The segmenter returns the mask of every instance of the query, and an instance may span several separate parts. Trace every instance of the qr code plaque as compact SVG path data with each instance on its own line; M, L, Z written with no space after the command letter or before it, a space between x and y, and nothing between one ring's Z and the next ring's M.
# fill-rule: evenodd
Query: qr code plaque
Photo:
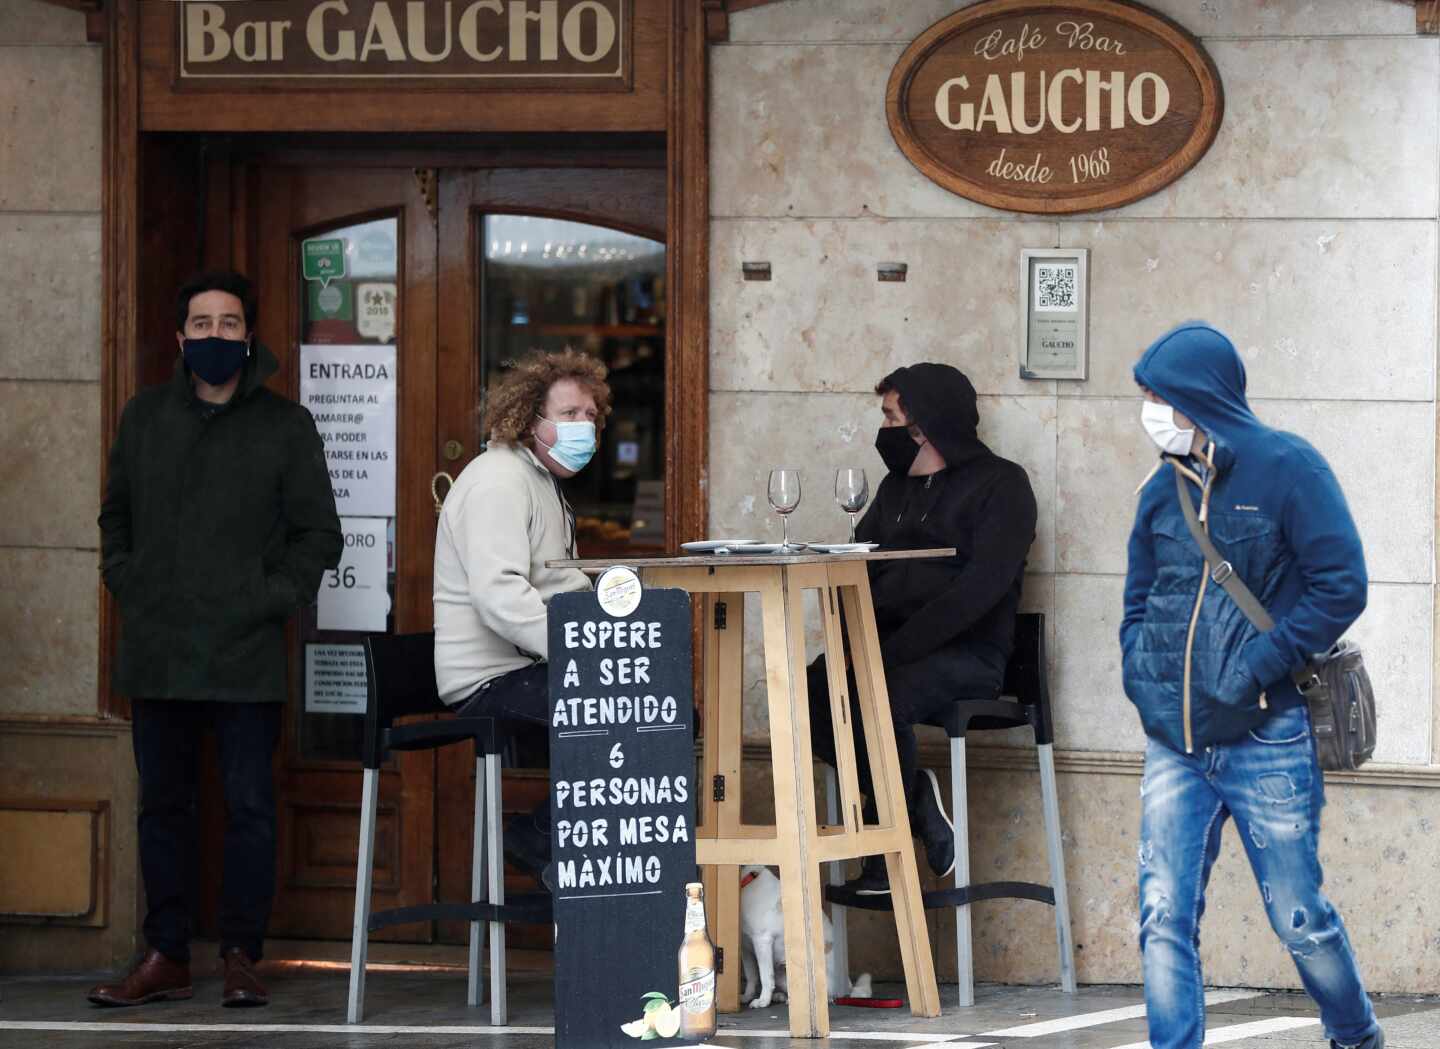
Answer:
M1078 310L1077 295L1078 267L1072 263L1049 263L1034 265L1034 295L1033 308L1038 312L1072 312Z

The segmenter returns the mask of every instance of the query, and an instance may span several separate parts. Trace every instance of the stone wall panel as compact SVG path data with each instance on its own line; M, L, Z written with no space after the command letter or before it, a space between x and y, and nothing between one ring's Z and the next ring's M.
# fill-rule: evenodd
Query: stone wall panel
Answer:
M1440 121L1440 43L1433 39L1353 38L1341 39L1218 41L1211 48L1230 102L1215 142L1200 163L1176 183L1112 214L1132 217L1395 218L1436 216L1440 171L1435 163ZM892 44L835 46L781 45L716 49L712 62L712 81L726 88L712 94L712 208L716 216L860 217L990 217L998 213L942 189L919 173L899 151L889 132L883 102L887 79L903 48Z
M1018 373L1019 320L1015 314L1021 249L1054 242L1054 227L991 221L736 221L714 223L711 257L712 317L712 388L724 390L872 391L877 380L898 366L924 360L948 362L965 372L980 393L1054 394L1055 383L1021 380ZM741 264L756 261L772 263L771 282L746 281L741 276ZM883 282L876 279L879 262L904 262L908 268L905 282Z
M92 215L0 215L0 268L8 277L0 286L0 379L100 380L100 218Z
M1440 172L1436 163L1440 94L1433 88L1440 76L1440 40L1420 38L1220 40L1207 45L1221 76L1228 104L1214 144L1195 168L1160 192L1114 213L1135 217L1394 218L1435 216Z
M0 381L0 445L6 452L0 459L0 492L5 493L7 512L0 516L0 546L98 549L99 539L97 524L101 451L99 388L98 384Z
M936 21L970 5L964 0L786 0L777 4L732 15L730 38L735 43L765 42L846 43L909 42ZM1146 5L1172 18L1200 37L1231 36L1330 36L1411 34L1414 30L1414 13L1397 4L1384 2L1335 4L1332 0L1308 0L1286 3L1256 3L1252 0L1153 0Z
M954 195L922 176L899 151L887 127L884 105L885 84L904 47L897 45L830 47L781 45L758 47L723 47L712 50L711 141L712 211L715 216L847 217L994 216L996 212Z
M1123 611L1123 578L1116 576L1062 575L1055 577L1055 604L1057 625L1052 662L1052 704L1055 718L1057 747L1068 750L1143 751L1146 741L1136 712L1123 690L1118 632Z
M102 94L101 87L102 53L98 47L16 47L0 46L0 153L0 211L100 211L101 182Z
M1436 229L1433 221L1169 222L1164 221L1061 222L1059 240L1064 246L1090 248L1089 378L1083 383L1059 383L1059 395L1130 396L1136 392L1131 369L1145 347L1163 332L1184 320L1203 319L1228 332L1245 361L1250 397L1352 400L1429 400L1434 387Z
M1425 585L1378 584L1370 586L1366 611L1346 636L1362 646L1375 693L1379 725L1375 761L1422 765L1430 764L1432 745L1431 699L1433 689L1432 630L1433 587Z
M1127 568L1126 548L1137 501L1135 490L1157 460L1158 453L1140 425L1141 400L1138 394L1119 399L1085 398L1058 399L1057 507L1057 569L1062 572L1093 574L1123 574Z
M0 602L0 637L8 638L6 657L0 661L0 713L63 715L93 715L96 709L98 662L98 613L99 589L98 557L87 551L0 548L0 576L6 580L6 599Z
M8 0L0 6L0 46L27 44L86 44L86 20L84 14L68 10L41 0Z

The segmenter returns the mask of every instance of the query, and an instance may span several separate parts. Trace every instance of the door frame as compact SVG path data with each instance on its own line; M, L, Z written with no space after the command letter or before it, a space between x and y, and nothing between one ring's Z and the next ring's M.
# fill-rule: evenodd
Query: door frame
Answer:
M709 253L708 56L705 6L689 0L669 0L665 127L651 130L665 133L667 175L667 286L671 291L667 316L666 544L669 548L704 535L708 517L709 357ZM148 228L142 175L150 176L156 165L145 165L146 150L164 152L167 143L143 131L141 119L141 42L139 0L113 0L96 15L104 30L102 181L101 494L105 484L106 463L124 405L154 373L143 347L159 338L175 287L191 267L153 264L171 246ZM112 670L119 625L117 608L99 583L99 661L97 711L100 717L129 717L129 702L112 691ZM255 246L239 235L222 245L207 245L203 262L252 269ZM211 200L208 174L201 173L195 184L166 188L171 210L184 210L183 200L201 209ZM228 105L258 105L254 96L235 95ZM193 223L176 221L176 229L194 236ZM533 124L534 131L547 131L543 116ZM212 129L197 126L192 131L199 136ZM456 134L481 133L487 129L473 128ZM228 104L217 94L217 110ZM244 229L238 215L232 229Z

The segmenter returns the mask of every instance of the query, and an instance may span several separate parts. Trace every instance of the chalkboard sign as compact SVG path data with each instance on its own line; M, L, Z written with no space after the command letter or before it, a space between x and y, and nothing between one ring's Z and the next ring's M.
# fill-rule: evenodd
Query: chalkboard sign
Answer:
M621 614L606 613L594 592L559 594L549 603L552 847L554 870L556 1043L559 1049L649 1049L695 1041L680 1038L678 951L684 932L686 883L696 880L695 821L697 806L693 736L691 617L689 594L681 590L644 590L638 604L606 602Z

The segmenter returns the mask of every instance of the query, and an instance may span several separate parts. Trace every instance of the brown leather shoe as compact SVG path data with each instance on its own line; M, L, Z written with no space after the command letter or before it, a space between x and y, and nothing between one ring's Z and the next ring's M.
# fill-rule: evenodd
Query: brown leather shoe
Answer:
M253 963L244 950L233 946L222 953L225 971L225 976L222 1005L226 1007L246 1007L267 1005L269 1001L268 991L257 976Z
M97 1005L116 1006L133 1006L155 1001L192 998L193 992L188 964L176 963L151 947L121 983L97 985L88 993L89 1000Z

